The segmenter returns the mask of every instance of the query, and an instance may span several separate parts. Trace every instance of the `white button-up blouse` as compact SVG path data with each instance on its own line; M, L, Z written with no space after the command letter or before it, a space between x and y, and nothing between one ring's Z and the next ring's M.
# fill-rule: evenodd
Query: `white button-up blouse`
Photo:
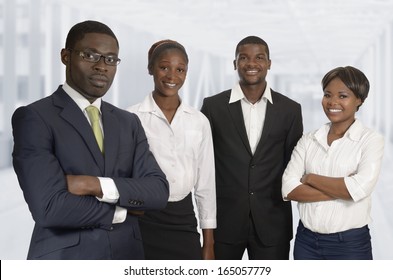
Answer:
M361 227L371 222L371 194L376 184L380 172L384 148L384 139L380 134L364 126L359 120L355 120L343 137L332 142L331 147L327 143L327 138L330 127L330 122L313 132L304 135L297 144L294 150L290 161L283 175L282 192L283 199L294 189L301 184L300 180L304 174L315 174L332 177L344 177L344 182L353 200L344 200L340 199L317 202L297 203L300 218L305 227L315 232L322 233L333 233Z
M140 119L146 134L150 148L163 172L165 173L170 186L170 192L169 201L179 201L186 197L192 190L194 193L201 228L216 228L216 205L215 174L214 155L211 131L210 125L208 119L199 111L181 102L171 123L169 123L161 110L155 102L151 93L140 103L128 108L129 111L137 114Z

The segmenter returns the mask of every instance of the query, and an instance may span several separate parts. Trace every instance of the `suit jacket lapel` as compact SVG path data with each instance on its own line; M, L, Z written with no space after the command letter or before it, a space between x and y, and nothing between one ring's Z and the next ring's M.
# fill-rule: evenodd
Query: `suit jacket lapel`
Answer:
M83 139L86 144L87 148L89 149L93 156L102 173L104 173L104 159L102 154L95 139L94 134L91 127L83 113L74 101L61 89L60 89L53 94L54 105L64 108L60 114L60 116L72 126L73 126Z
M234 124L238 132L243 143L250 155L252 155L251 149L249 143L245 126L244 121L243 115L241 107L241 101L239 101L232 103L228 104L228 107Z
M105 176L110 176L116 163L116 160L118 152L120 135L119 121L113 113L113 108L103 101L101 107L103 121L104 135L104 140L105 162Z

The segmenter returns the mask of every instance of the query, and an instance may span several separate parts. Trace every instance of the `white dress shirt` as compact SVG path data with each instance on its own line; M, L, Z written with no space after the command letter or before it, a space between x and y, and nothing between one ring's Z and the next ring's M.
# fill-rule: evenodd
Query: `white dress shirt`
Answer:
M100 123L102 132L104 136L104 133L102 127L102 121L100 107L101 109L101 98L97 98L94 102L90 104L88 100L79 93L72 88L66 83L64 83L62 88L74 101L82 111L90 124L90 120L86 112L86 108L91 105L97 107L100 113ZM120 195L114 182L111 178L98 177L101 187L103 194L103 198L97 198L99 201L113 204L117 203ZM121 223L125 221L127 213L127 209L117 206L116 205L116 209L113 220L113 223Z
M129 111L137 114L146 133L150 149L154 155L159 165L165 174L169 183L169 200L170 202L183 200L193 189L199 216L200 226L203 229L216 227L216 206L215 175L214 156L212 138L210 125L208 119L200 112L193 108L188 106L181 102L171 123L169 123L161 110L155 102L151 93L142 102L128 108Z
M241 104L245 126L251 150L254 155L254 153L261 137L263 129L265 119L267 103L268 101L273 104L270 87L267 84L264 92L261 99L254 104L248 101L243 92L238 82L232 89L229 103L233 103L241 100Z
M300 218L305 227L315 232L322 233L334 233L364 226L372 221L370 214L371 206L371 194L376 184L380 171L384 148L384 139L380 134L364 126L360 121L356 120L347 131L342 138L336 140L329 146L327 142L328 133L330 128L330 122L313 132L304 135L297 144L294 150L290 161L283 175L282 195L284 199L294 189L301 184L300 180L303 175L311 173L331 177L344 177L345 184L353 200L338 199L327 201L301 203L297 204Z

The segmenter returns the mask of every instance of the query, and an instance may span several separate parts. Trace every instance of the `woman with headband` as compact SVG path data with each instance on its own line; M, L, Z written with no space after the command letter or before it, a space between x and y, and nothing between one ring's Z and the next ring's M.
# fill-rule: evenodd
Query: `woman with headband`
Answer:
M214 259L214 249L213 230L216 226L216 202L214 157L210 125L206 117L199 111L185 104L179 96L179 91L185 82L188 66L188 56L184 47L176 41L168 40L163 40L153 44L148 53L148 73L153 76L154 84L154 90L140 103L127 109L138 115L146 132L150 148L160 166L164 172L170 185L170 197L166 208L161 211L152 211L146 212L140 218L140 223L146 259ZM194 211L193 194L195 198L200 227L203 234L203 246L201 246L200 237L197 228L198 222Z

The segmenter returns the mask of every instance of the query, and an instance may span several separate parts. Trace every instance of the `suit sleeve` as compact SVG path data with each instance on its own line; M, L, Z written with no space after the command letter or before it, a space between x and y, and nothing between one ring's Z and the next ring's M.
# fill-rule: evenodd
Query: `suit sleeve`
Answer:
M208 99L205 98L203 101L202 107L201 108L201 112L206 116L209 121L211 130L212 130L212 134L213 132L213 125L210 114L208 103Z
M296 105L294 108L294 112L292 117L292 121L287 135L285 146L285 165L287 165L291 157L292 152L297 143L301 137L303 133L303 126L301 108L300 104L295 103Z
M201 106L201 111L210 121L208 110L206 99L206 97L203 101L202 108Z
M132 174L128 177L113 178L119 192L120 196L118 203L119 206L132 210L159 210L165 208L169 197L169 185L164 174L149 148L148 142L144 130L138 117L135 114L133 120L131 123L132 125L129 129L133 131L133 143L135 143L133 158L129 158L132 162Z
M61 144L55 141L53 132L48 124L32 106L17 108L12 118L13 135L14 139L13 160L13 165L26 201L36 223L42 227L53 228L111 227L115 206L99 202L95 197L89 196L80 196L74 195L68 192L64 173L61 166L61 159L57 158L54 152L54 146Z

